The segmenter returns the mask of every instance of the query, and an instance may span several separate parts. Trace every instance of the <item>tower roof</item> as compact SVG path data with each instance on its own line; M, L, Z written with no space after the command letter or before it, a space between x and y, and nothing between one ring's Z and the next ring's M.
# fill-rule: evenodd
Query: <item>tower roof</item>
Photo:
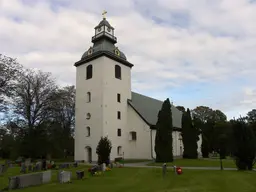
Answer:
M81 58L81 60L75 63L75 66L78 66L104 55L125 65L130 67L134 66L132 64L128 62L126 57L124 53L118 49L115 45L117 41L117 39L114 35L114 29L106 19L104 14L104 18L100 22L94 29L95 29L95 34L92 38L92 40L93 46L89 47L84 53Z
M103 18L103 20L93 29L101 28L99 27L106 26L110 28L110 29L114 30L114 29L109 23L106 19L107 18Z

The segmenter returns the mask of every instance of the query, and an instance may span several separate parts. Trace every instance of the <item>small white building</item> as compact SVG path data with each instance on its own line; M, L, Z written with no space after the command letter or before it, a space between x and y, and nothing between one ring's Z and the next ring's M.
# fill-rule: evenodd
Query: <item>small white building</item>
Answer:
M115 158L124 156L127 159L151 159L156 157L154 149L156 131L155 127L157 120L158 113L162 106L163 102L131 91L131 70L133 66L127 59L125 55L115 46L117 39L114 34L114 29L105 18L95 28L95 34L92 38L93 46L87 50L79 61L75 63L76 69L76 98L75 121L75 160L88 162L93 161L97 161L96 149L99 141L102 136L108 136L112 143L111 160ZM172 105L173 131L173 156L182 156L183 147L180 133L182 113ZM201 138L198 144L198 150L200 153Z

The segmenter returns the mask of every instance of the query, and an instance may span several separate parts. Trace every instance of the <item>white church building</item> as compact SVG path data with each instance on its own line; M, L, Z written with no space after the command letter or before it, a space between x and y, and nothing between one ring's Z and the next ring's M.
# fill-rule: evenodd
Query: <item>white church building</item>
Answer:
M118 41L114 33L114 29L104 17L103 19L95 28L95 33L92 39L93 46L84 53L79 61L75 63L76 69L76 97L75 120L75 160L88 162L93 161L97 161L98 157L96 153L96 149L99 141L102 136L108 136L112 144L110 159L113 160L118 157L124 157L126 159L155 159L156 155L154 150L156 130L156 125L158 113L162 106L162 101L145 96L131 91L131 72L133 64L128 61L124 53L119 50L115 45ZM183 147L181 135L181 124L182 114L176 107L172 106L173 132L173 156L182 156ZM200 154L201 143L201 138L198 142L198 151Z

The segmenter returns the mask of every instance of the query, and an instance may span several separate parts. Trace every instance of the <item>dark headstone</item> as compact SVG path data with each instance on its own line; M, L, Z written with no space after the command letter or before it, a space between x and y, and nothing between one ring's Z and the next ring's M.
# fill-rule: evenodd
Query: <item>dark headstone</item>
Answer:
M21 173L25 174L26 172L26 168L25 163L22 163L21 166L20 173Z
M76 171L77 177L77 179L83 179L84 175L84 171Z
M46 159L44 159L42 163L42 170L47 170L47 166Z
M90 170L91 174L92 175L96 174L94 173L96 172L100 169L98 165L93 166Z
M19 188L18 187L17 177L15 176L13 177L9 177L9 188L8 186L9 190L15 189Z
M167 169L167 166L165 162L162 167L163 177L165 177Z

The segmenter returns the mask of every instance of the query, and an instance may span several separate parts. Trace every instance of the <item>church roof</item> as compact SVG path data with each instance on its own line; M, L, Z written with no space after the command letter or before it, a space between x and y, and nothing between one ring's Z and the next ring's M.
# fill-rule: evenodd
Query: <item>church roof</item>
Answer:
M133 63L132 65L127 59L125 55L119 48L115 46L117 39L114 35L114 33L108 33L105 28L103 31L97 34L95 33L95 34L92 38L93 46L89 47L84 53L81 58L80 61L76 62L75 65L76 67L99 57L104 56L108 57L121 63L129 67L133 67ZM115 30L114 29L104 17L103 19L95 28L95 30L103 26L105 26L113 30Z
M135 111L143 118L145 122L151 126L155 126L157 122L158 118L158 114L161 109L163 103L164 102L159 100L142 95L138 93L132 92L132 99L130 100L128 100L128 102ZM176 107L172 105L171 109L172 111L173 127L177 129L180 129L181 127L182 111L181 113Z
M103 18L103 20L94 28L96 29L102 26L106 26L110 28L110 29L114 29L109 23L106 19L107 18Z

